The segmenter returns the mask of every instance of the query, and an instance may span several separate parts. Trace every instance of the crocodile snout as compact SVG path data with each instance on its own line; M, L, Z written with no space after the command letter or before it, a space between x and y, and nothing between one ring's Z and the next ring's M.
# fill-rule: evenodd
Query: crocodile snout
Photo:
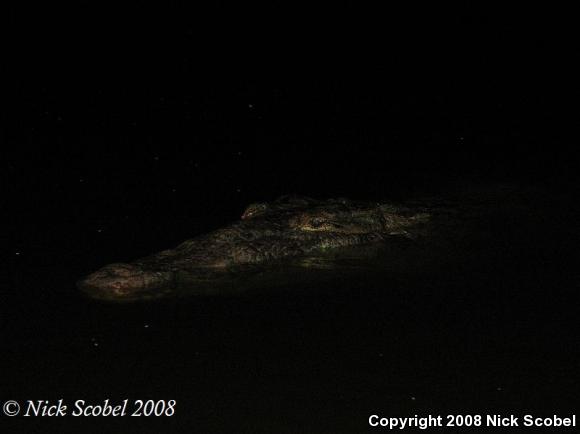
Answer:
M135 265L123 263L117 263L108 265L93 273L78 282L78 287L94 296L101 298L121 297L130 295L141 290L160 287L169 283L172 281L172 273L167 271L157 271L145 270Z

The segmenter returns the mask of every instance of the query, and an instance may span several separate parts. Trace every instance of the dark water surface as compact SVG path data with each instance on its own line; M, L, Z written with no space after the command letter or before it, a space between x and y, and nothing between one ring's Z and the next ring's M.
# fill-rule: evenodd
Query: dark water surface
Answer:
M58 432L122 432L150 432L355 433L369 431L367 419L372 414L401 417L434 414L534 414L539 416L564 415L577 411L579 400L578 292L580 281L576 252L580 238L575 213L565 204L547 202L515 217L501 212L484 217L470 235L443 236L432 241L396 241L365 260L346 258L340 266L330 267L320 258L248 277L237 286L235 279L227 283L233 291L219 295L193 295L186 287L174 297L154 301L118 304L95 301L83 296L75 287L76 279L108 262L137 257L170 246L171 228L191 227L191 222L170 220L158 225L143 218L140 223L110 220L95 228L74 222L55 222L47 235L22 222L20 244L10 255L3 293L3 351L2 399L84 400L97 404L106 399L176 399L176 415L170 418L15 418L10 432L47 432L48 423L58 425ZM142 237L153 226L159 231Z

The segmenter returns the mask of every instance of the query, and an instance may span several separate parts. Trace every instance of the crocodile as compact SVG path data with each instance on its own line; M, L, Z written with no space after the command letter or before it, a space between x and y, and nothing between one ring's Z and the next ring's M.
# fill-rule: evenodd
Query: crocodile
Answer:
M107 265L78 282L78 287L93 294L99 293L110 298L120 298L142 291L174 284L178 272L202 270L227 270L259 264L266 264L327 250L380 242L394 236L414 238L424 230L432 215L427 208L369 202L355 201L343 198L320 200L299 196L283 196L269 203L253 203L245 209L240 220L222 228L186 241L174 248L127 263L116 263Z

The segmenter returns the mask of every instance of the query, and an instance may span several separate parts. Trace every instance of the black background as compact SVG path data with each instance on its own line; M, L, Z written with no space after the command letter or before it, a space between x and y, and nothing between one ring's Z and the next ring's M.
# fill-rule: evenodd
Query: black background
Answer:
M284 193L323 195L383 196L389 192L447 181L520 179L531 181L573 171L566 146L574 146L575 102L578 96L574 51L570 48L573 34L562 13L550 15L437 11L408 12L354 8L339 11L276 7L241 10L227 9L166 8L108 9L82 4L76 6L16 13L11 40L15 57L6 65L17 74L5 86L16 101L8 111L8 138L17 158L6 158L8 183L37 194L58 208L72 208L84 213L139 211L143 206L176 213L191 213L201 202L239 207L254 199L266 199Z
M123 345L138 355L148 347L173 354L173 360L188 360L193 350L170 350L173 332L181 349L189 339L188 312L211 318L213 328L201 334L213 349L229 343L219 331L248 320L241 312L250 301L209 301L209 314L196 304L176 314L173 307L110 308L80 300L73 281L107 263L142 256L237 219L246 204L292 193L323 197L345 196L360 199L399 199L504 183L570 195L576 192L576 160L578 105L575 30L565 11L470 11L373 9L276 5L203 8L193 6L111 7L79 2L74 6L46 6L29 10L12 9L8 18L8 48L2 59L8 73L3 83L2 199L7 231L5 286L8 350L21 370L5 389L24 399L42 399L45 392L58 397L60 388L39 374L38 366L58 370L67 393L78 400L84 389L68 377L94 356L89 338L100 333L123 342L102 350L100 363L111 365ZM305 321L320 332L302 347L289 338L303 356L338 331L329 326L345 318L350 326L375 311L365 304L357 314L341 306L335 316L306 308ZM283 300L257 308L257 319L249 320L247 333L234 337L274 364L285 351L274 345L274 356L265 356L275 334L262 336L263 346L249 337L273 321ZM191 367L158 357L154 370L170 392ZM137 336L132 324L171 322L175 314L181 327L156 338ZM95 398L107 398L107 387L127 375L120 367L118 373L92 380L104 388ZM146 381L146 367L136 373L133 389L160 399ZM292 328L302 321L285 317L280 326L290 336L309 332ZM244 419L250 426L260 425L260 411L250 418L234 412L231 423ZM164 362L182 374L167 381L162 375ZM380 341L368 328L351 341ZM312 375L312 366L297 364L296 375ZM205 415L203 404L181 404ZM436 315L425 301L420 314ZM475 313L483 318L491 307L485 304ZM337 357L351 367L347 349ZM510 322L506 312L493 332ZM246 359L226 351L226 360ZM233 396L226 380L222 396ZM272 387L283 395L287 383ZM218 420L227 419L228 409L221 410ZM450 326L441 339L458 331ZM407 361L403 356L393 366L403 366ZM479 398L479 408L493 398ZM511 361L526 357L523 349ZM368 400L381 408L379 397ZM421 333L423 325L408 334ZM240 367L239 379L248 373Z

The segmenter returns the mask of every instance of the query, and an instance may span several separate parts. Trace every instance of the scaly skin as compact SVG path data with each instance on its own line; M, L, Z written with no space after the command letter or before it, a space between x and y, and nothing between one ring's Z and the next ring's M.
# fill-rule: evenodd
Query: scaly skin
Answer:
M205 269L227 270L232 267L263 263L306 254L322 250L382 241L393 235L412 237L418 228L429 219L430 215L422 210L414 211L408 208L384 204L358 202L342 199L316 200L304 197L282 197L271 203L251 204L244 212L241 220L226 227L184 242L172 250L168 250L128 263L119 263L107 265L79 282L79 288L93 292L98 291L113 297L122 297L142 290L166 286L173 283L177 272Z

